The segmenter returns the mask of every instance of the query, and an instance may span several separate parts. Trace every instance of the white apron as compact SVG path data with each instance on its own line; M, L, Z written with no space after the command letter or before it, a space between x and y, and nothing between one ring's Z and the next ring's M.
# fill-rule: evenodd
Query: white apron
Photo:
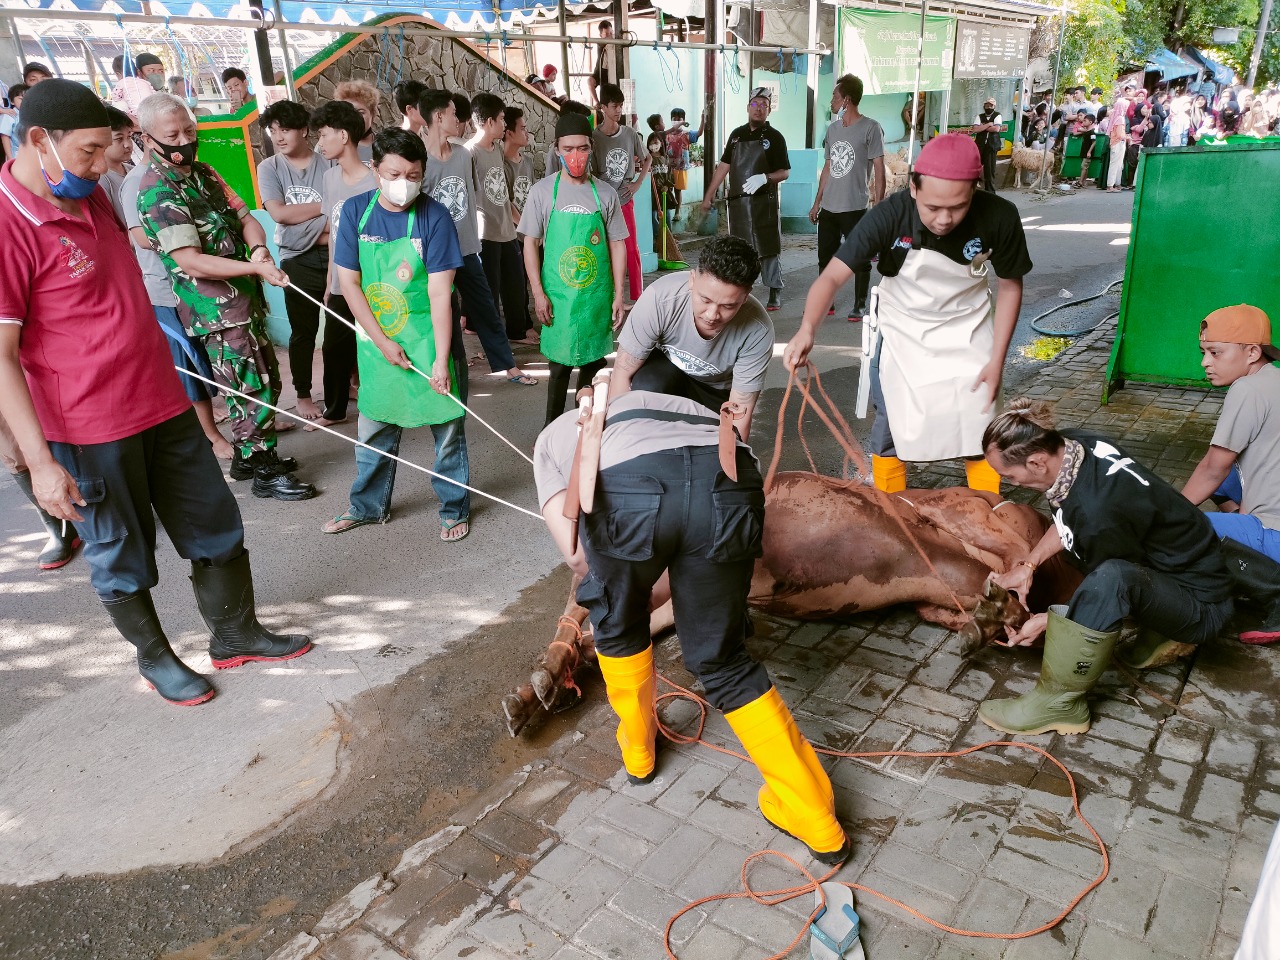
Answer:
M916 462L982 456L982 434L996 412L996 406L986 413L987 389L971 390L983 367L990 361L994 339L994 301L989 290L986 264L959 264L934 250L911 250L896 277L884 277L879 284L876 317L880 338L880 381L894 445L899 459Z

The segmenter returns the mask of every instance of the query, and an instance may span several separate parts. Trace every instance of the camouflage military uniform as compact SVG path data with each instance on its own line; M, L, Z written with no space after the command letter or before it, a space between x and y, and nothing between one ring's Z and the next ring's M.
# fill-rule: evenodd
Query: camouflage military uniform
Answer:
M258 277L239 277L226 280L194 278L185 273L172 258L173 251L187 247L197 247L203 254L247 261L249 253L240 221L245 205L210 166L197 162L186 176L153 155L139 187L138 204L141 225L166 266L178 301L177 312L189 334L204 343L217 383L267 403L276 404L281 388L277 359L265 327L266 305ZM275 411L226 392L233 439L242 457L276 447Z

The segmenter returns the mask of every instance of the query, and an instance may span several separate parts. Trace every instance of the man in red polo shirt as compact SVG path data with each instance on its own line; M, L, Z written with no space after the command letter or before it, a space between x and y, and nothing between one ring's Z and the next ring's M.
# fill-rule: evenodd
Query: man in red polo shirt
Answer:
M171 704L192 705L212 698L213 687L173 654L148 593L157 582L155 512L180 555L191 561L197 604L212 634L209 653L215 668L296 657L311 648L307 636L270 634L257 621L241 516L176 374L127 237L97 179L108 169L104 153L112 142L106 108L87 88L70 81L51 79L25 97L16 130L24 150L0 170L0 236L5 236L5 254L0 260L0 415L8 424L27 463L38 504L55 518L73 522L84 543L93 585L119 632L136 647L140 674Z

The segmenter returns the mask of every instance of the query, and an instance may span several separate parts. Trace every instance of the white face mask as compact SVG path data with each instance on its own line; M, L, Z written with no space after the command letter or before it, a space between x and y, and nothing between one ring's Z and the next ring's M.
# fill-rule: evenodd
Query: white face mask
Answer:
M421 193L422 182L406 179L388 180L379 178L382 192L389 202L397 206L407 206L415 201Z

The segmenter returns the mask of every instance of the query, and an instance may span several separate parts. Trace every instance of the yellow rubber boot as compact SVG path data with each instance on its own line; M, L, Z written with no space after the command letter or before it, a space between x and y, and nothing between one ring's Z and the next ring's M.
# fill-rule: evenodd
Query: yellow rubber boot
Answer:
M769 822L807 845L817 860L829 864L842 863L849 853L846 836L835 816L832 785L811 745L802 736L788 708L775 688L748 704L724 715L766 781L757 795L762 814Z
M990 465L985 459L965 460L965 466L968 488L978 491L991 492L998 495L1000 493L1001 477Z
M651 646L641 653L621 658L598 655L598 662L605 681L609 702L620 720L617 731L617 740L621 749L624 765L633 784L649 783L654 777L656 760L655 746L657 727L655 711L656 671Z
M873 482L876 487L886 493L893 493L900 492L906 489L906 465L896 457L891 457L872 455Z

